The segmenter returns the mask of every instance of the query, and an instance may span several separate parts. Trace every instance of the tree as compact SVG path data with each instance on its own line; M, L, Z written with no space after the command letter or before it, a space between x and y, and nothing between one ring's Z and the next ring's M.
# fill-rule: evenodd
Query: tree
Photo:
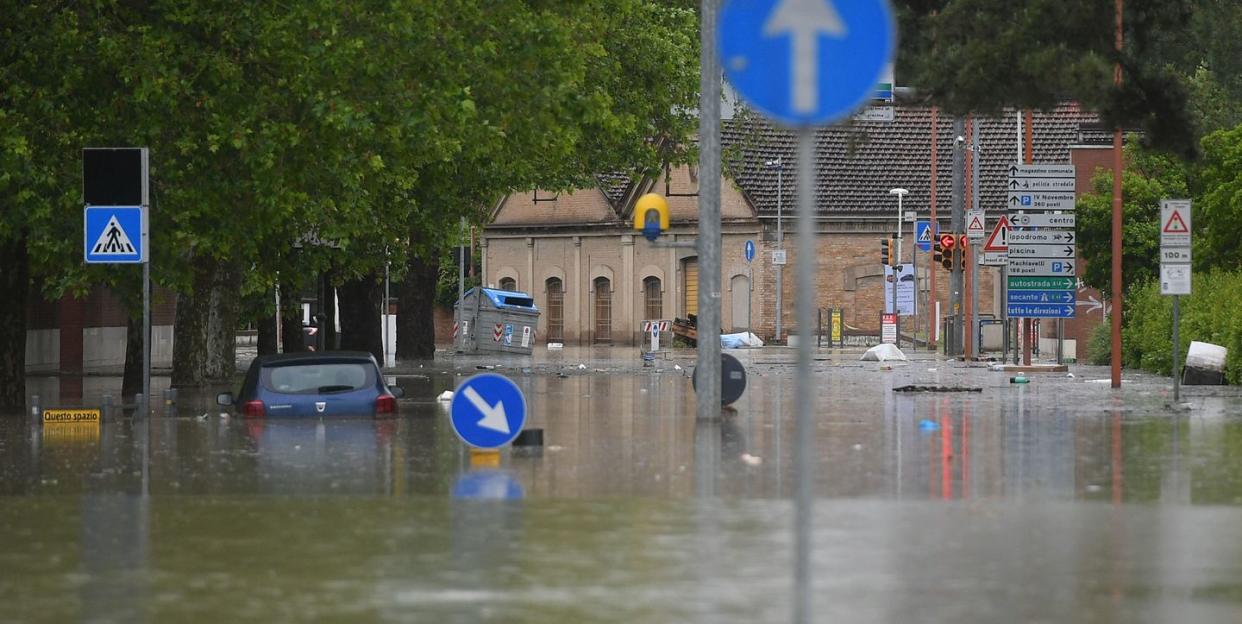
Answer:
M1178 158L1142 148L1132 136L1125 148L1125 167L1122 179L1123 213L1123 274L1126 280L1122 291L1127 293L1136 286L1140 286L1158 277L1160 258L1159 252L1160 200L1189 197L1189 170ZM1083 282L1108 296L1111 292L1111 267L1112 171L1100 169L1092 178L1093 193L1080 197L1077 202L1078 234L1080 257L1089 259L1081 276Z
M1202 140L1203 157L1197 168L1194 181L1195 201L1192 209L1196 243L1194 254L1196 264L1201 269L1220 268L1232 271L1242 270L1242 247L1237 240L1242 228L1242 124L1229 130L1217 131Z

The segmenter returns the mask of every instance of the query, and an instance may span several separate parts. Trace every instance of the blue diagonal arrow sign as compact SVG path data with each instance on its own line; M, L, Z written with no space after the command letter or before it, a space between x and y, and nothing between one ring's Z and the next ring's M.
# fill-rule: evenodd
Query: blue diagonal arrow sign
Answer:
M523 394L514 382L503 376L491 373L484 373L470 377L461 384L451 400L450 407L451 422L456 433L467 444L480 448L496 448L512 442L520 432L525 423L527 407Z
M788 125L815 125L831 122L847 116L873 96L875 88L891 59L895 41L895 29L888 3L882 0L728 0L721 13L720 52L726 77L747 102L769 117Z

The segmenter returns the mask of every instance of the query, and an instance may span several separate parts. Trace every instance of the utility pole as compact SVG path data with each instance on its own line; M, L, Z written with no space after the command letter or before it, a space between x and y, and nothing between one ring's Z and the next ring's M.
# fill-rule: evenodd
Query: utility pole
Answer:
M965 170L965 119L959 115L954 117L953 124L954 146L951 190L952 196L951 230L956 236L964 232L965 210L964 184ZM955 319L952 335L947 337L951 342L951 350L946 351L946 355L956 355L961 352L963 344L963 273L959 263L954 263L950 277L950 299L951 311ZM959 254L965 251L959 250Z
M971 251L967 258L970 277L970 289L971 299L969 308L970 312L970 351L967 355L968 359L973 360L977 359L981 350L979 345L980 331L979 333L978 284L979 260L982 250L982 241L976 240L969 243ZM972 156L972 208L978 211L981 207L979 194L980 184L979 178L981 151L978 127L972 122L973 127L971 152Z
M701 65L699 119L699 154L700 182L697 248L699 263L696 386L696 415L698 419L719 418L721 409L721 346L720 342L721 240L720 197L721 155L720 107L722 75L717 38L719 19L719 0L701 0L700 56ZM808 339L806 328L800 326L801 338Z

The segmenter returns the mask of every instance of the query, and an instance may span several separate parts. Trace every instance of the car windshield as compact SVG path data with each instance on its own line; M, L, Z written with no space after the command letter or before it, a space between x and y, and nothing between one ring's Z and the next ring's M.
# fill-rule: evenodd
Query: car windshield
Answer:
M307 394L341 392L356 390L364 388L373 383L370 365L358 362L342 362L340 363L313 363L279 366L264 369L261 376L264 387L271 391L288 394Z

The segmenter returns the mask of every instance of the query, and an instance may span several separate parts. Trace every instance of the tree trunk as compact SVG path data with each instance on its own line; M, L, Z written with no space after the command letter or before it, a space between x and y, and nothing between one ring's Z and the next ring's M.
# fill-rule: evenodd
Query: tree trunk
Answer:
M201 386L206 382L207 332L214 265L198 260L190 259L196 267L191 292L178 294L175 316L173 366L171 381L172 387Z
M340 318L341 324L340 347L345 350L370 351L382 365L384 361L383 350L383 334L380 311L383 297L382 284L378 282L375 273L359 279L345 282L338 289L340 300Z
M319 305L321 320L319 327L319 332L322 337L323 351L337 350L338 346L336 327L335 289L332 282L332 274L329 270L321 274L320 296Z
M434 357L435 343L434 309L439 271L438 258L424 259L411 254L407 262L407 272L405 278L398 288L400 307L398 316L396 350L398 359L428 359Z
M131 315L127 321L127 329L126 350L121 393L123 397L130 397L142 391L143 356L142 351L142 331L143 319L140 317L136 319Z
M299 297L294 296L286 290L282 290L282 298L281 302L283 319L282 340L285 353L295 353L307 351L302 325L303 314Z
M240 301L237 294L241 287L241 271L231 263L217 263L211 284L207 335L205 372L207 380L228 380L236 373L236 331L240 313Z
M29 269L25 237L23 233L14 241L0 242L0 292L7 294L0 306L0 408L25 408L25 370L27 297L29 289Z
M256 320L257 332L257 355L267 355L277 353L277 324L274 315L265 314Z

